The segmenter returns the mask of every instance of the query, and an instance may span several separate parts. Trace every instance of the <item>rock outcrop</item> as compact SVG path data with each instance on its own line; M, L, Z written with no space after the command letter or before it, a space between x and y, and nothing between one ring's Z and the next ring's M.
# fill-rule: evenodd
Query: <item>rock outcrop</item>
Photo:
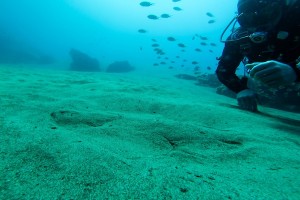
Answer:
M128 61L118 61L113 63L108 66L106 71L112 73L122 73L129 72L135 70L135 68L134 67L130 65Z
M70 69L75 71L79 71L92 72L101 71L100 67L99 62L97 59L93 58L86 54L80 51L75 49L71 49L70 51L70 55L72 59L72 62L70 66Z

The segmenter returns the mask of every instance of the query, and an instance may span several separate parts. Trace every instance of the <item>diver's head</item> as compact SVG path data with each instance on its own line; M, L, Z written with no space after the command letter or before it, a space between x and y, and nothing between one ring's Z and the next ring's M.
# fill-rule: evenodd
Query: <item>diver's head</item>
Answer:
M285 0L239 0L237 5L238 11L238 17L237 19L240 25L245 28L250 29L259 29L257 28L269 29L277 25L277 24L281 18L285 3Z

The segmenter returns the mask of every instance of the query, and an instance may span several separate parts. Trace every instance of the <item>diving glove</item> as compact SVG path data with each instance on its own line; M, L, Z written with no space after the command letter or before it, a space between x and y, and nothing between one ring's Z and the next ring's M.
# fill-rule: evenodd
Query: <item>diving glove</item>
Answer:
M248 64L246 66L250 71L249 75L252 78L256 81L258 81L263 84L270 87L277 87L290 84L296 81L297 77L296 73L292 67L286 64L277 61L271 60L270 61Z

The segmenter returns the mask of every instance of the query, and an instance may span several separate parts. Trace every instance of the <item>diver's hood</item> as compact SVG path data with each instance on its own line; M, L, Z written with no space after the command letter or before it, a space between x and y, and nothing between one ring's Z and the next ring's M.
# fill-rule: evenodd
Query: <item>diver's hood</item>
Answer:
M238 16L237 20L241 26L241 27L248 28L254 28L265 27L265 29L268 29L274 27L280 20L283 13L283 10L285 6L285 1L283 0L239 0L237 5L238 9Z

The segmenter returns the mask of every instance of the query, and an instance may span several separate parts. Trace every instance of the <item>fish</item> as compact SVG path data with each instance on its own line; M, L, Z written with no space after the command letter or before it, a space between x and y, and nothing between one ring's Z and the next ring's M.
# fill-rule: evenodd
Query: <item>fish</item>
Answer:
M161 51L157 51L155 52L159 55L165 55L165 54L161 49Z
M214 15L212 13L208 12L205 14L209 17L214 17Z
M195 51L200 52L202 52L202 50L198 48L196 48Z
M167 62L162 62L164 61L160 62L160 64L165 65L166 63Z
M208 40L208 38L204 36L200 36L198 37L202 40Z
M164 18L168 18L172 17L168 14L161 14L161 16L159 17Z
M173 10L177 11L181 11L183 9L179 7L173 7Z
M144 29L139 29L138 32L141 33L146 33L148 32Z
M153 44L152 43L152 47L159 47L159 44L155 44L157 43Z
M215 23L215 20L209 20L208 23L210 24Z
M192 64L195 65L199 63L197 61L193 61Z
M178 2L182 0L180 0L172 0L172 2Z
M159 19L159 17L155 15L151 14L147 16L149 19L155 20Z
M182 43L178 43L178 46L182 48L187 47Z
M141 2L140 1L140 6L147 7L154 5L153 3L145 1Z
M156 39L152 39L153 42L157 42L157 40Z
M169 69L174 69L174 67L173 66L169 66Z
M175 41L176 39L173 37L168 37L167 40L171 41Z
M211 67L209 66L207 66L207 70L211 70Z
M162 52L164 51L158 48L156 48L153 50L157 52L156 53L160 55L164 55L166 53Z
M206 46L208 44L206 42L202 42L200 43L202 46Z
M159 64L158 63L154 63L153 66L158 66Z

